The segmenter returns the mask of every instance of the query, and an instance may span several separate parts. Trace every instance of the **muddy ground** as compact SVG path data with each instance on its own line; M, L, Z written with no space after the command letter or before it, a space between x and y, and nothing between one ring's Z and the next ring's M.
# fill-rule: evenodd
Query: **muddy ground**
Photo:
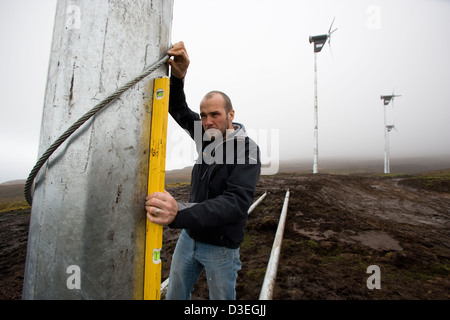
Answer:
M273 299L450 299L450 185L448 180L431 186L411 177L393 178L359 175L309 175L281 174L275 177L265 176L260 178L255 199L267 191L267 196L249 217L246 227L246 235L240 251L243 266L238 276L237 299L258 299L287 189L290 193L285 231ZM170 256L179 232L165 230L166 260L163 276L167 276ZM370 265L380 266L381 289L367 289L367 279L372 275L365 272ZM203 275L192 296L196 299L208 299L206 281ZM187 198L188 187L181 187L172 191L180 198Z
M259 298L261 287L287 189L290 193L286 225L273 299L433 299L450 299L450 187L449 179L434 184L412 177L391 177L367 175L291 174L280 174L276 176L262 176L258 184L255 200L266 191L267 196L249 217L246 226L246 235L240 250L243 267L239 273L237 287L237 298L243 300ZM0 299L21 299L29 218L29 210L0 213ZM163 266L162 279L168 278L170 260L179 232L165 228L162 255ZM380 268L381 289L368 289L366 280L372 275L367 273L367 268L373 264ZM193 299L208 299L208 291L204 274L199 281L193 294ZM184 201L188 199L189 186L185 185L168 189L178 200Z

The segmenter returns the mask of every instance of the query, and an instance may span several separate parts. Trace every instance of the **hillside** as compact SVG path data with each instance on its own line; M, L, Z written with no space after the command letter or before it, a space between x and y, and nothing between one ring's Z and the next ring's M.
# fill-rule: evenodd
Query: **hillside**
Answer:
M241 258L243 265L238 277L237 294L238 300L258 299L286 190L291 190L285 232L274 295L274 299L441 299L450 299L450 169L425 174L390 176L367 174L279 174L275 176L262 176L258 182L256 198L267 191L267 196L250 216L246 225L246 235L241 247ZM25 259L29 217L29 209L0 213L0 299L20 299ZM165 228L162 254L162 279L167 278L172 254L179 232ZM366 272L369 265L378 265L381 271L381 289L369 290L365 283L369 276ZM166 189L180 201L188 201L189 185L183 184ZM194 299L208 299L204 275L194 291Z
M0 184L0 212L6 212L17 209L29 209L29 207L25 200L24 193L24 188L25 182L19 180L15 182L7 182L9 183Z

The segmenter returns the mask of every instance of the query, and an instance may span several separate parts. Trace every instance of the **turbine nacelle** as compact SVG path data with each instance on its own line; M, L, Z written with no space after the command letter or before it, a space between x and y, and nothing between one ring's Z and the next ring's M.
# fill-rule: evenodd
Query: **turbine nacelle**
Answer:
M309 37L309 41L310 43L314 42L314 52L320 52L324 46L327 39L328 39L328 35L324 34L325 35L311 36Z
M314 36L310 36L309 38L309 42L311 43L314 42L314 52L320 52L324 46L327 40L330 46L330 50L331 50L331 46L330 44L331 38L331 34L337 30L337 28L332 31L331 31L335 18L334 18L330 26L328 33L326 34Z
M384 101L383 102L385 106L389 104L391 100L392 100L396 97L401 97L401 95L395 95L393 92L392 95L384 95L380 96L380 99Z
M386 128L388 132L391 132L393 128L394 129L397 131L397 128L396 130L395 125L386 125Z

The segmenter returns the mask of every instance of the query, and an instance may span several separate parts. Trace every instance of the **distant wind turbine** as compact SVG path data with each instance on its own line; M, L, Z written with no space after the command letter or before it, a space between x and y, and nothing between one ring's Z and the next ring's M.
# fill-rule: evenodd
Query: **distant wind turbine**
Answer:
M314 42L314 85L315 93L314 116L314 157L313 172L314 174L318 173L318 104L317 81L317 53L321 51L325 44L327 40L331 51L331 43L330 45L331 38L331 34L337 30L337 28L332 31L331 30L335 19L333 19L327 34L312 36L309 37L309 41L310 43Z
M387 107L391 101L393 102L395 97L399 97L402 95L395 95L393 92L392 95L389 95L381 96L380 99L383 100L384 112L384 132L385 138L384 159L384 172L385 174L390 173L390 163L389 132L393 129L397 130L396 129L394 125L387 125L386 120L386 111Z

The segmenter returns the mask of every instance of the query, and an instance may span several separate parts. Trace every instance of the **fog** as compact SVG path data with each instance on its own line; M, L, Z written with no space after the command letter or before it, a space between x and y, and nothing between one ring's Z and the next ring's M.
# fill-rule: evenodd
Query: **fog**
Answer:
M332 157L347 158L382 158L384 150L384 107L380 95L401 94L387 108L387 124L395 125L389 136L391 157L450 156L450 65L447 61L450 54L450 46L447 32L450 28L450 1L439 0L353 1L297 1L175 0L173 21L172 42L184 41L191 59L185 89L190 107L196 111L202 96L212 90L222 90L230 96L236 112L235 121L244 124L250 135L260 144L265 161L280 159L311 159L312 167L314 122L314 52L308 36L326 34L334 17L334 27L339 29L331 36L331 51L328 44L317 54L319 159ZM26 178L36 162L56 0L1 0L0 5L0 39L2 46L0 61L0 147L2 154L0 165L0 182ZM195 149L188 136L170 118L166 169L180 168L193 164Z

